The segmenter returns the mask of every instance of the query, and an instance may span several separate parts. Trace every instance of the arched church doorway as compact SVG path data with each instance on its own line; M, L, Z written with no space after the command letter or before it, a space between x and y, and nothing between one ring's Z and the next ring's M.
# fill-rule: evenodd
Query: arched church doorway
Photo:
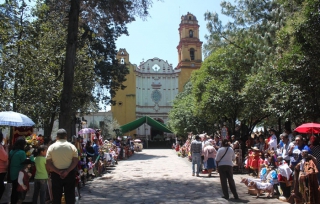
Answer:
M151 126L151 141L149 141L149 148L169 148L170 145L166 144L169 142L167 141L165 141L164 132L153 128ZM164 122L162 119L158 118L152 118L155 120L161 123L165 123Z
M164 132L153 128L151 128L151 140L158 141L163 141L164 139ZM155 120L161 123L165 123L164 122L162 119L158 118L152 118Z

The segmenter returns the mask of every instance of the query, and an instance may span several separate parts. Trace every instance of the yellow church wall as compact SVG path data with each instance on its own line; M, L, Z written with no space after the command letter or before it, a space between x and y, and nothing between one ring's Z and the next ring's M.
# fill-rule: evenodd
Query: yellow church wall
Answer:
M195 51L195 60L201 60L202 58L201 47L195 46L197 45L193 45L189 44L191 45L182 45L181 60L181 61L190 60L190 50L192 47Z
M123 90L118 90L115 97L112 99L116 101L116 105L111 106L111 111L113 115L113 117L119 124L121 126L133 121L134 120L136 120L136 111L135 113L136 105L136 83L135 76L134 67L129 61L129 55L128 55L125 50L124 54L121 54L122 49L120 49L118 54L117 57L119 61L122 58L124 58L125 63L128 69L129 69L129 73L126 77L127 80L122 84L127 87ZM136 132L135 130L127 133L123 133L123 134L132 136L137 133Z
M184 88L184 85L187 83L191 76L191 74L195 69L188 68L186 69L182 69L179 75L178 80L178 86L179 86L178 88L179 92L182 92Z
M193 38L199 38L198 26L186 26L188 27L183 27L181 31L181 36L180 34L181 39L184 38L190 38L189 35L189 31L192 30L193 32Z

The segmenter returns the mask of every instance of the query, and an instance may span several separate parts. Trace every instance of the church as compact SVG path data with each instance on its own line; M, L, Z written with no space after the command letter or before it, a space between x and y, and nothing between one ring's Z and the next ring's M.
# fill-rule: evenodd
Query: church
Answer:
M169 112L173 106L173 102L178 93L183 91L184 86L190 78L192 71L199 69L202 62L202 43L199 38L199 25L195 16L189 12L185 15L181 16L181 22L178 29L179 33L179 42L177 47L178 59L178 65L175 67L166 60L157 58L157 57L142 62L138 65L130 63L129 53L123 48L118 50L117 58L121 64L125 64L129 71L124 84L127 87L123 90L118 90L114 99L117 103L110 108L114 119L122 126L147 116L163 124L166 124ZM147 140L153 140L155 136L160 135L170 137L172 136L145 123L141 126L127 132L121 132L125 135L134 136L137 138L147 138Z

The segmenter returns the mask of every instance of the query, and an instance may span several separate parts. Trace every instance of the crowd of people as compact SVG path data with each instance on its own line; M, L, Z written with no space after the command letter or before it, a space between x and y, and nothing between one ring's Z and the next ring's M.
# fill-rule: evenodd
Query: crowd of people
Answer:
M234 136L222 135L220 131L213 135L202 134L196 135L189 133L188 138L183 145L175 144L172 147L177 151L179 155L187 156L192 163L192 176L199 176L199 174L208 174L209 178L216 169L219 173L223 194L223 198L229 199L227 181L235 199L239 198L238 197L233 178L233 172L241 170L240 173L246 173L242 181L250 188L254 188L258 198L261 191L267 191L272 187L271 195L278 195L281 200L291 203L318 203L320 194L320 174L318 170L320 166L320 149L319 136L312 134L303 134L303 135L285 130L282 134L277 135L277 131L269 128L267 132L258 131L252 134L248 139L244 141Z
M320 149L319 136L312 134L306 134L300 135L296 132L285 131L278 135L274 129L270 129L265 133L261 131L253 133L245 142L233 135L224 134L206 135L208 134L193 135L191 132L183 145L176 144L173 146L179 154L188 157L192 163L192 177L207 173L210 178L213 172L218 171L224 198L229 200L228 185L235 199L239 198L233 177L233 171L239 170L248 174L241 180L245 185L256 190L257 196L260 196L261 191L269 192L270 195L277 194L285 201L292 203L318 203L320 196L319 190L320 176L318 170L320 166ZM12 183L11 203L22 203L30 187L29 182L33 180L34 186L33 203L45 203L48 197L46 193L50 194L53 203L60 203L64 193L65 203L75 203L76 193L80 196L80 189L87 179L91 179L105 173L107 167L116 165L120 159L125 159L134 153L134 141L130 138L124 141L120 138L102 141L99 129L86 141L80 136L73 142L67 142L67 133L63 128L57 131L56 141L38 146L34 157L26 154L27 141L23 138L17 139L9 152L6 146L0 145L0 200L5 190L4 179ZM0 142L4 137L0 132ZM52 187L47 187L50 180Z
M90 139L86 140L79 135L73 142L67 140L67 132L63 129L59 129L57 132L56 140L42 144L36 147L31 156L26 149L28 145L24 136L16 139L13 147L9 150L6 145L2 145L3 136L0 132L0 201L5 191L5 181L12 185L10 200L11 204L18 204L23 203L30 188L30 183L33 182L34 188L32 203L36 204L38 203L43 204L50 199L53 204L59 203L63 200L67 203L75 203L80 196L80 189L86 182L107 172L107 167L117 165L119 160L125 159L131 156L134 152L134 143L132 139L128 138L124 141L119 137L114 140L108 140L102 141L101 132L99 129L91 135Z

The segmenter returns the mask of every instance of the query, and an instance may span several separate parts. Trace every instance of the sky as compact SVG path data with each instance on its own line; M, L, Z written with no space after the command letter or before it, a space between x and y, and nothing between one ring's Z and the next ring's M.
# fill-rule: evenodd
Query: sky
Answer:
M154 3L152 7L149 11L150 16L145 21L137 17L135 21L127 25L129 34L129 36L122 36L116 41L117 49L125 48L129 54L129 61L133 64L140 64L140 62L157 57L166 61L166 60L175 67L178 65L178 53L176 48L179 43L179 33L178 29L181 21L181 16L185 15L189 12L196 16L199 26L200 39L205 45L206 41L204 37L208 32L206 28L206 22L204 19L204 13L208 11L218 13L220 18L222 18L220 4L221 0L159 0L161 1L154 0Z

